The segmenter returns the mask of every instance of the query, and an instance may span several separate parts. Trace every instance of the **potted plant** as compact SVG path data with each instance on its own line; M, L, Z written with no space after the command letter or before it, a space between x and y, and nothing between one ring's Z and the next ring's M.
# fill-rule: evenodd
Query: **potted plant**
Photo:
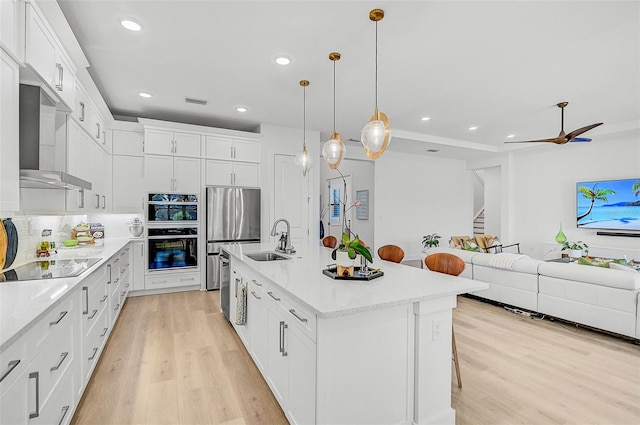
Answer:
M337 268L337 274L341 276L353 276L354 270L354 261L358 253L361 255L369 262L373 262L371 254L367 247L361 244L358 235L351 239L349 233L344 232L340 243L332 252L331 256L333 260L336 260Z
M572 241L565 241L563 244L562 250L568 250L569 252L568 254L570 258L581 258L584 254L588 254L588 245L582 241L570 242Z
M435 233L424 236L423 237L422 243L425 250L429 248L440 246L439 245L439 239L442 237L436 233Z

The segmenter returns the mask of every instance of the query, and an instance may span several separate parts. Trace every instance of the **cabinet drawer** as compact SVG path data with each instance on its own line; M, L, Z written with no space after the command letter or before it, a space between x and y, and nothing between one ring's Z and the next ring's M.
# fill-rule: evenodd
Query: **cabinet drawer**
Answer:
M313 341L316 342L316 315L311 313L307 308L301 307L299 303L293 301L281 290L272 285L265 291L269 301L278 306L284 313L284 315L287 319L287 324L295 326L298 328Z
M30 420L29 424L65 425L70 423L73 411L75 406L74 399L73 382L71 370L68 370L64 375L56 387L51 396L48 400L42 402L42 397L40 400L41 405L38 417Z
M122 309L123 302L124 300L121 294L121 287L122 286L118 285L118 289L110 295L110 301L109 310L110 322L112 325Z
M43 346L47 343L58 330L73 325L73 311L74 298L70 296L61 302L55 305L49 312L45 314L29 332L31 336L28 348L29 352L39 352Z
M131 266L131 254L130 246L127 246L121 250L117 255L120 260L118 263L119 267L119 272L121 276L128 272Z
M83 308L82 315L83 331L85 335L89 333L96 322L97 317L101 315L105 310L108 303L108 299L107 286L105 282L94 282L94 284L90 286L82 286Z
M145 276L145 290L176 287L180 287L198 285L200 284L200 276L198 272L193 273L167 274L161 274L149 276Z
M73 373L74 356L75 352L73 343L74 339L74 332L75 328L71 321L68 325L56 332L51 340L43 347L41 352L27 369L31 381L37 381L37 385L39 392L39 402L41 407L45 405L59 382L67 370Z
M105 309L96 319L96 322L87 336L84 341L81 361L82 365L82 370L85 384L90 379L94 366L97 362L108 336L109 324L109 315Z
M0 395L4 393L5 391L25 369L33 357L28 355L27 340L29 333L27 333L20 338L0 354Z

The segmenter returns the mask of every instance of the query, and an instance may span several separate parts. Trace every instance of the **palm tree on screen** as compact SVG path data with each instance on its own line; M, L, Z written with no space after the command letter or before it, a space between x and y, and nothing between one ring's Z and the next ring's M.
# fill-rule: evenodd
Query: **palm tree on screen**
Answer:
M577 189L581 193L584 198L590 199L591 202L588 211L584 214L576 218L578 222L590 214L593 208L595 201L598 200L607 201L607 195L615 194L615 191L608 189L597 189L597 185L594 185L592 189L582 186Z
M632 191L633 191L635 196L640 196L640 182L635 182L632 187Z

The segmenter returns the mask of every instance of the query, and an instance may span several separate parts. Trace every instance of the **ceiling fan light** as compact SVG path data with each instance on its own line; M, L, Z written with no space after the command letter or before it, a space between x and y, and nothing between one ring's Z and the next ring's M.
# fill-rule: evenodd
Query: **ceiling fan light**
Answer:
M346 152L346 148L343 142L341 137L338 133L334 132L331 137L323 146L322 153L323 157L331 169L336 169L339 165Z

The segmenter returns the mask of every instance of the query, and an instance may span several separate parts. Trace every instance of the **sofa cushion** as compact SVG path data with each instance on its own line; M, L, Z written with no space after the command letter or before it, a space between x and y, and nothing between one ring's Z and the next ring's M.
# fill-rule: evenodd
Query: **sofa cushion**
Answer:
M636 273L640 272L628 266L620 264L618 264L614 262L610 262L609 264L609 268L623 271L627 272Z
M544 261L533 259L526 255L518 255L519 259L513 263L511 270L518 272L532 274L538 274L538 265ZM494 254L484 253L473 256L472 261L474 265L489 267L495 262L496 256L502 256L502 254ZM506 255L517 255L515 254L503 254Z
M427 250L426 255L427 257L436 253L442 252L446 252L457 256L461 258L468 264L472 263L471 258L477 255L484 255L473 251L467 251L463 250L444 247L438 247L432 248Z
M635 290L640 289L640 273L630 273L623 271L598 267L587 267L570 263L571 264L552 262L542 262L538 267L538 271L540 275L575 281L616 288L631 290Z

